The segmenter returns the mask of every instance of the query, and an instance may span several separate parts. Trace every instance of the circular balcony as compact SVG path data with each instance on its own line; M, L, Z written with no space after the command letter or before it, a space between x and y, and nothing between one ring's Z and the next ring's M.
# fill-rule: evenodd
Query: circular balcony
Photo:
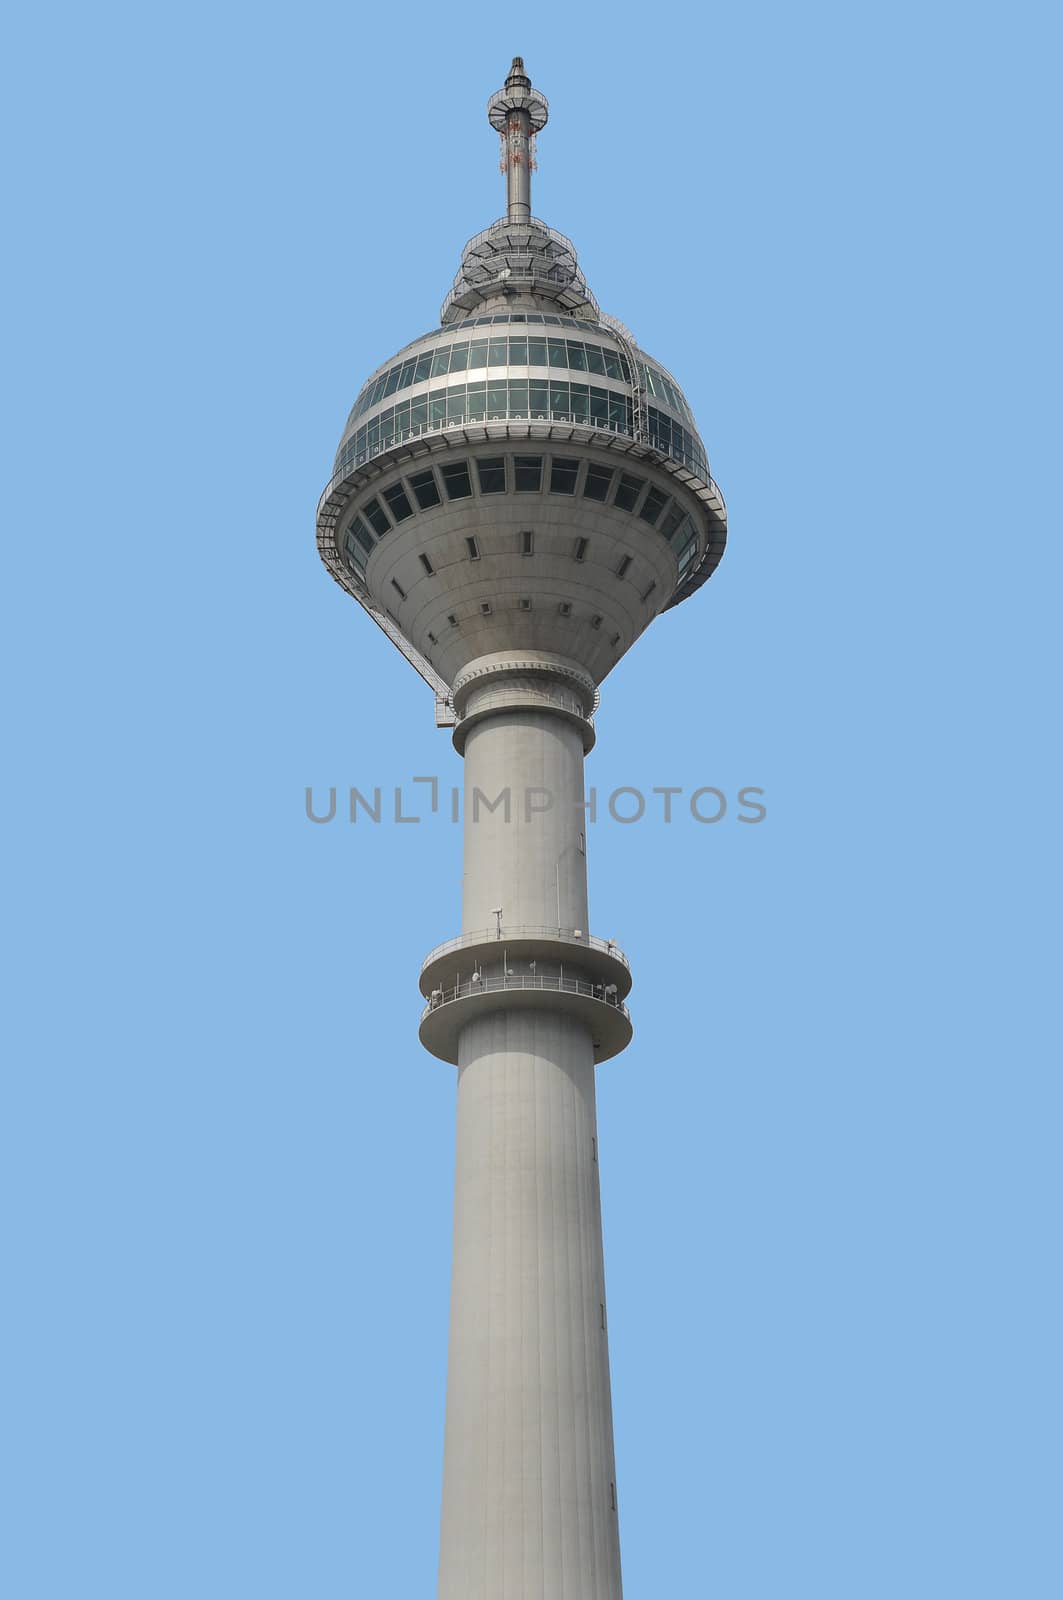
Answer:
M604 989L612 987L621 1002L629 993L633 982L627 958L615 941L601 939L580 930L541 926L504 926L497 928L470 931L436 946L423 961L419 982L421 993L429 1000L436 991L451 992L478 970L500 964L505 968L542 962L558 963L563 977L566 962L579 971L572 975Z
M523 975L470 977L446 989L434 989L420 1020L419 1037L425 1048L439 1059L457 1065L460 1031L477 1016L492 1011L539 1010L575 1016L587 1025L593 1042L595 1063L605 1062L622 1051L630 1041L633 1031L628 1009L609 986L574 977Z

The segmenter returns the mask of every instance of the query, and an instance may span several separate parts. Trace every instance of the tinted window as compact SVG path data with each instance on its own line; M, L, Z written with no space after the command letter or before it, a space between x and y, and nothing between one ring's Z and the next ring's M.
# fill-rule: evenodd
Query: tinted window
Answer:
M542 458L538 456L525 456L519 455L514 458L515 472L515 487L517 491L529 491L536 492L541 488Z
M379 537L383 537L386 533L390 531L391 525L386 514L375 497L363 507L365 516Z
M506 486L505 459L500 458L484 458L477 461L477 468L480 490L484 494L505 492Z
M584 496L601 502L606 500L609 486L612 480L614 469L590 464L587 469L583 492Z
M472 492L471 482L467 462L458 462L441 466L441 471L447 496L451 500L470 496Z
M646 480L621 472L619 483L614 498L614 504L622 510L632 511Z
M409 481L419 505L423 509L427 509L440 503L441 498L432 472L428 470L411 476Z
M559 458L553 458L551 468L551 477L550 490L554 493L574 494L579 465L578 460Z
M669 496L653 486L648 492L644 503L640 510L640 517L652 525L655 524Z
M395 485L384 490L383 495L395 521L399 522L408 518L414 514L406 493L401 485Z

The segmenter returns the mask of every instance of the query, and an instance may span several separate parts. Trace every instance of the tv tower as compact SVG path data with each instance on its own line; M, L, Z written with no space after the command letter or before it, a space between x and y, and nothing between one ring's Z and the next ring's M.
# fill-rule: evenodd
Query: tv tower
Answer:
M629 963L614 941L590 933L584 771L601 681L657 615L690 597L714 571L724 551L727 516L689 406L671 372L639 348L622 324L601 314L569 240L531 215L534 143L549 111L518 58L486 109L501 142L507 213L469 241L437 326L406 346L368 377L348 418L317 516L317 546L333 578L363 607L434 690L437 718L464 759L463 931L431 951L421 970L421 1043L458 1070L453 1265L438 1597L450 1600L620 1600L621 1580L596 1132L595 1066L619 1054L631 1039Z

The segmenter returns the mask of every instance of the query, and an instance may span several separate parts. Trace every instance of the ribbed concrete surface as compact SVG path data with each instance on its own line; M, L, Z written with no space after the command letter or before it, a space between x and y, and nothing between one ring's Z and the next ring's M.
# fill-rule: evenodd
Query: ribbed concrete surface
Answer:
M439 1600L619 1600L621 1593L598 1177L594 1073L590 1039L582 1024L558 1015L496 1011L468 1023L460 1041L453 1266Z

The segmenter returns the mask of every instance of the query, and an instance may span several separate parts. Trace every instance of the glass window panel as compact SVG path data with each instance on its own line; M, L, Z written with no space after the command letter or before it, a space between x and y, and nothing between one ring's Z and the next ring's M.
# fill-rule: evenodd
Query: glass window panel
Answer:
M527 416L529 383L527 379L510 379L509 384L509 409L511 415Z
M447 496L451 500L471 496L472 490L471 481L467 462L445 463L440 468Z
M583 491L585 497L601 502L606 500L614 469L592 463L588 465Z
M545 337L529 336L528 341L528 363L532 366L547 366L547 342Z
M609 399L609 418L610 426L621 431L630 431L630 425L628 419L628 402L626 397L611 395Z
M508 340L503 337L492 337L490 341L488 364L492 366L505 366L508 362Z
M579 460L554 457L551 463L551 476L550 489L552 493L574 494L579 465Z
M365 553L348 537L345 543L345 547L350 563L363 575L365 574L367 559Z
M430 376L432 363L432 352L427 352L419 356L416 363L414 378L414 382L420 382L425 380Z
M570 368L577 370L586 370L586 357L584 347L580 341L566 340L566 347L568 355L568 364Z
M437 391L430 396L430 421L432 425L440 425L446 420L446 391Z
M414 361L411 359L403 363L399 378L399 388L409 387L413 380L413 374L415 365Z
M550 338L548 341L549 365L553 367L564 368L568 365L566 344L563 339Z
M639 514L641 518L651 525L655 525L668 498L666 494L656 487L651 487L641 508Z
M540 314L527 314L527 319L528 323L542 324L545 318Z
M391 525L386 514L375 497L367 502L363 509L365 516L378 536L382 538L390 531Z
M571 414L576 421L589 421L589 397L587 387L582 385L571 384Z
M509 319L514 323L523 323L528 320L526 314L512 313Z
M410 476L409 482L420 507L424 509L428 509L441 503L441 498L435 480L434 475L431 470L426 470Z
M563 415L567 415L569 411L570 395L568 383L550 383L550 412Z
M528 337L511 337L509 341L509 361L511 365L526 365L528 361Z
M603 391L592 388L590 394L590 411L591 419L597 423L607 424L609 419L609 395Z
M550 315L544 315L542 319L544 324L556 326L559 325L560 320L558 317Z
M487 384L487 408L488 416L500 418L506 415L508 404L508 383L504 380L489 380Z
M589 344L585 347L587 366L588 370L598 374L604 374L606 370L603 350L599 347Z
M375 546L375 542L369 530L357 515L352 522L351 527L357 540L362 546L366 552L371 553Z
M659 531L666 539L670 539L683 519L683 511L674 501L666 514Z
M400 368L396 367L390 370L386 376L386 382L384 392L385 396L392 394L398 386L398 381Z
M689 539L693 536L694 530L689 516L684 516L678 528L674 530L670 536L670 542L673 548L677 553L682 550Z
M481 494L504 493L506 488L505 457L482 458L477 461L477 469Z
M466 370L468 364L469 342L460 342L451 347L450 368L451 373Z
M443 347L435 352L433 357L432 372L433 377L447 374L449 370L451 352L449 347Z
M403 487L399 483L383 490L383 496L396 523L405 520L413 515L413 509Z
M619 508L626 511L632 510L645 484L646 480L627 473L621 473L620 478L614 498L614 504Z
M424 427L428 420L428 397L424 395L410 402L410 428Z
M547 416L549 407L549 387L545 380L531 379L529 383L529 409L531 417L542 419Z
M488 340L482 339L470 342L468 368L475 369L487 367Z
M542 456L517 455L514 459L515 490L535 493L541 489L542 465Z
M468 415L470 419L482 420L486 414L487 403L486 398L486 383L482 382L467 385L467 399Z

